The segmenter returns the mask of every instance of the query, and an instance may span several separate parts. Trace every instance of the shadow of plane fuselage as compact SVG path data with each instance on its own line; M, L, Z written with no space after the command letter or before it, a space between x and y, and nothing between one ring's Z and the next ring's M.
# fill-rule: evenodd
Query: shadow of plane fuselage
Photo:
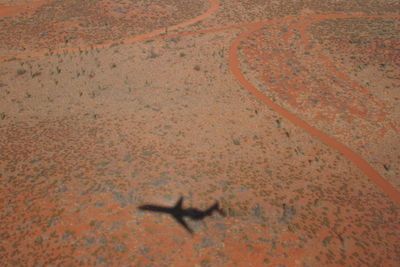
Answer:
M221 208L219 208L219 203L217 202L209 208L203 211L195 208L191 208L183 209L182 206L183 200L182 196L177 202L174 207L169 207L154 205L143 205L138 207L138 209L147 211L165 213L169 214L190 233L193 234L193 230L189 227L183 217L188 217L194 220L202 220L206 217L212 215L214 211L217 211L220 215L225 216L225 214Z

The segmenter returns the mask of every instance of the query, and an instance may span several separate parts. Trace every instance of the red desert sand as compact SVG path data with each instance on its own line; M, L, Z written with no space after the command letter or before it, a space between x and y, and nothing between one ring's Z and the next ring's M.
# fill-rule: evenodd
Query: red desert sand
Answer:
M0 0L0 266L305 266L400 266L400 2L384 0L347 1L173 0L42 0Z

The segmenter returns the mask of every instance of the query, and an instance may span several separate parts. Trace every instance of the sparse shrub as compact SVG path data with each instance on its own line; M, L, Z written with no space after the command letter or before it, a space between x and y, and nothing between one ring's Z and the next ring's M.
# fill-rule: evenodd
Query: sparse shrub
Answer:
M38 71L36 72L31 75L32 77L33 78L42 74L40 73L42 72Z
M22 75L26 73L26 70L24 69L18 69L17 71L17 75Z
M158 55L155 51L154 53L154 50L151 50L149 58L155 58L159 56L159 53Z
M200 71L200 66L199 65L195 65L194 70L199 71Z
M184 57L186 54L183 52L181 52L180 55L180 57Z
M175 43L179 42L180 41L180 37L174 37L170 38L170 42L171 41Z

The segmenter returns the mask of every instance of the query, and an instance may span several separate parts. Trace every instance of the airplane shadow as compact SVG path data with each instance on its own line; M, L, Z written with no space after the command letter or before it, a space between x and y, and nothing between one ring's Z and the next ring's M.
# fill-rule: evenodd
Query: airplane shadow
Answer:
M142 205L137 208L141 210L154 212L165 213L169 214L180 224L191 234L195 233L188 225L184 219L184 217L188 217L194 220L202 220L206 217L211 216L214 212L218 212L222 216L226 216L225 212L219 207L219 203L217 202L205 210L200 210L196 208L190 208L184 209L182 206L183 201L183 197L181 197L173 207L168 207L156 205Z

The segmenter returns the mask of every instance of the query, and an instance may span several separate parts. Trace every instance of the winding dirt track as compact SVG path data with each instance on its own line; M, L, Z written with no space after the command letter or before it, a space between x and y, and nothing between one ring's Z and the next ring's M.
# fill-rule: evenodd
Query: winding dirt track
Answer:
M284 21L288 21L301 18L311 18L320 21L331 19L348 18L400 18L400 16L372 16L354 15L331 14L327 15L311 16L285 18L258 23L258 24L249 30L241 34L232 45L230 53L230 59L231 69L233 74L240 84L261 101L277 112L283 117L290 121L327 145L338 151L351 161L368 177L394 201L400 204L400 192L389 183L360 156L349 148L335 139L327 135L296 116L292 113L278 105L268 98L248 81L246 80L240 67L240 63L238 57L238 49L241 41L247 38L251 34L266 25Z
M102 44L89 46L55 50L53 54L60 54L76 52L76 51L107 47L115 43L122 42L126 44L131 43L154 39L165 39L175 37L180 37L204 33L209 33L241 28L250 28L239 36L232 45L230 51L230 66L232 73L239 83L251 93L259 100L267 105L279 114L317 139L339 152L355 164L359 169L391 198L395 202L400 203L400 192L388 182L364 159L345 145L335 139L312 126L311 124L304 121L292 113L273 102L246 79L243 74L238 57L238 50L241 41L245 40L249 35L267 25L271 25L276 23L292 21L298 19L313 19L314 23L332 19L361 18L387 18L400 19L400 15L368 15L356 14L352 15L340 14L327 14L325 15L320 15L298 16L282 18L266 21L249 23L218 28L164 35L166 29L159 29L152 32L121 40L113 40ZM169 30L173 31L193 24L209 17L219 9L219 5L218 0L209 0L210 8L204 13L192 19L170 27ZM47 52L35 52L0 58L1 61L5 61L11 58L23 58L44 56ZM310 23L304 23L307 27Z
M355 14L351 15L337 14L327 14L325 15L312 15L288 17L265 21L242 24L210 29L188 32L176 33L165 35L165 29L156 30L152 32L121 40L113 40L102 44L56 50L51 53L56 54L62 54L91 49L108 47L115 43L123 43L125 44L139 42L146 40L163 39L224 31L235 29L246 29L235 40L230 47L229 58L230 70L236 81L260 101L275 111L276 113L285 118L312 136L340 153L354 164L379 188L394 202L400 203L400 192L387 181L363 158L344 144L313 126L311 122L307 122L288 110L279 105L269 98L246 78L239 59L239 52L241 43L253 33L267 25L272 25L283 22L290 22L296 20L301 21L296 25L300 31L306 32L311 21L303 22L301 20L311 19L313 23L334 19L359 18L389 18L400 19L399 15L365 15ZM169 31L177 30L203 20L209 17L219 10L219 5L218 0L209 0L210 6L206 13L182 23L169 27ZM24 58L45 56L47 52L36 52L16 55L0 58L0 61L5 61L11 58ZM78 235L85 233L91 227L87 225L76 231ZM122 220L130 216L125 209L124 213L119 214ZM349 79L338 73L332 72L339 79ZM324 63L333 65L328 59L324 59ZM75 222L71 219L70 225L78 225L79 223ZM94 209L92 214L98 214L98 210ZM72 206L76 199L73 199L70 206ZM231 253L235 254L236 250Z
M241 41L242 41L251 34L266 25L287 21L292 21L298 19L315 19L315 22L332 19L359 18L391 18L400 19L399 15L363 15L357 14L353 15L335 14L329 14L325 15L299 16L276 19L274 20L235 25L219 28L165 35L161 35L164 31L158 30L131 38L122 40L125 43L131 43L154 39L165 39L175 37L180 37L204 33L209 33L234 29L252 27L240 35L232 45L230 52L230 64L232 73L241 85L261 101L277 112L279 114L307 132L311 135L342 154L356 165L359 169L391 198L395 202L400 203L400 192L388 182L364 159L345 145L328 135L317 129L310 124L304 121L287 110L278 105L268 98L248 81L246 80L240 67L240 63L238 57L238 49ZM206 13L191 20L169 28L172 30L187 26L204 19L208 17L216 11L219 7L217 0L210 0L211 7ZM112 41L96 46L90 46L82 48L73 48L65 50L55 51L55 53L67 53L87 49L92 49L98 47L106 47L117 41ZM17 58L26 57L44 56L44 52L31 54L16 55Z
M94 49L99 48L104 48L116 43L122 43L127 44L151 39L161 34L165 34L165 30L166 29L158 29L148 33L142 34L133 37L117 40L112 40L101 44L89 45L80 47L76 47L59 49L52 51L52 54L59 54L72 53L78 51L82 51ZM209 9L204 13L196 17L173 26L168 27L168 31L173 31L178 29L183 28L203 20L209 17L213 14L219 9L219 5L218 0L209 0ZM11 56L1 57L0 60L1 61L7 60L11 58L16 58L21 59L25 58L45 56L49 51L39 51L37 52L20 54ZM5 9L4 13L8 12L12 12L12 16L13 14L19 12L13 8L10 8L11 11ZM40 4L50 1L48 0L40 2ZM164 35L165 38L172 37L168 35ZM4 16L6 15L0 13L0 17ZM35 4L39 6L39 2Z

